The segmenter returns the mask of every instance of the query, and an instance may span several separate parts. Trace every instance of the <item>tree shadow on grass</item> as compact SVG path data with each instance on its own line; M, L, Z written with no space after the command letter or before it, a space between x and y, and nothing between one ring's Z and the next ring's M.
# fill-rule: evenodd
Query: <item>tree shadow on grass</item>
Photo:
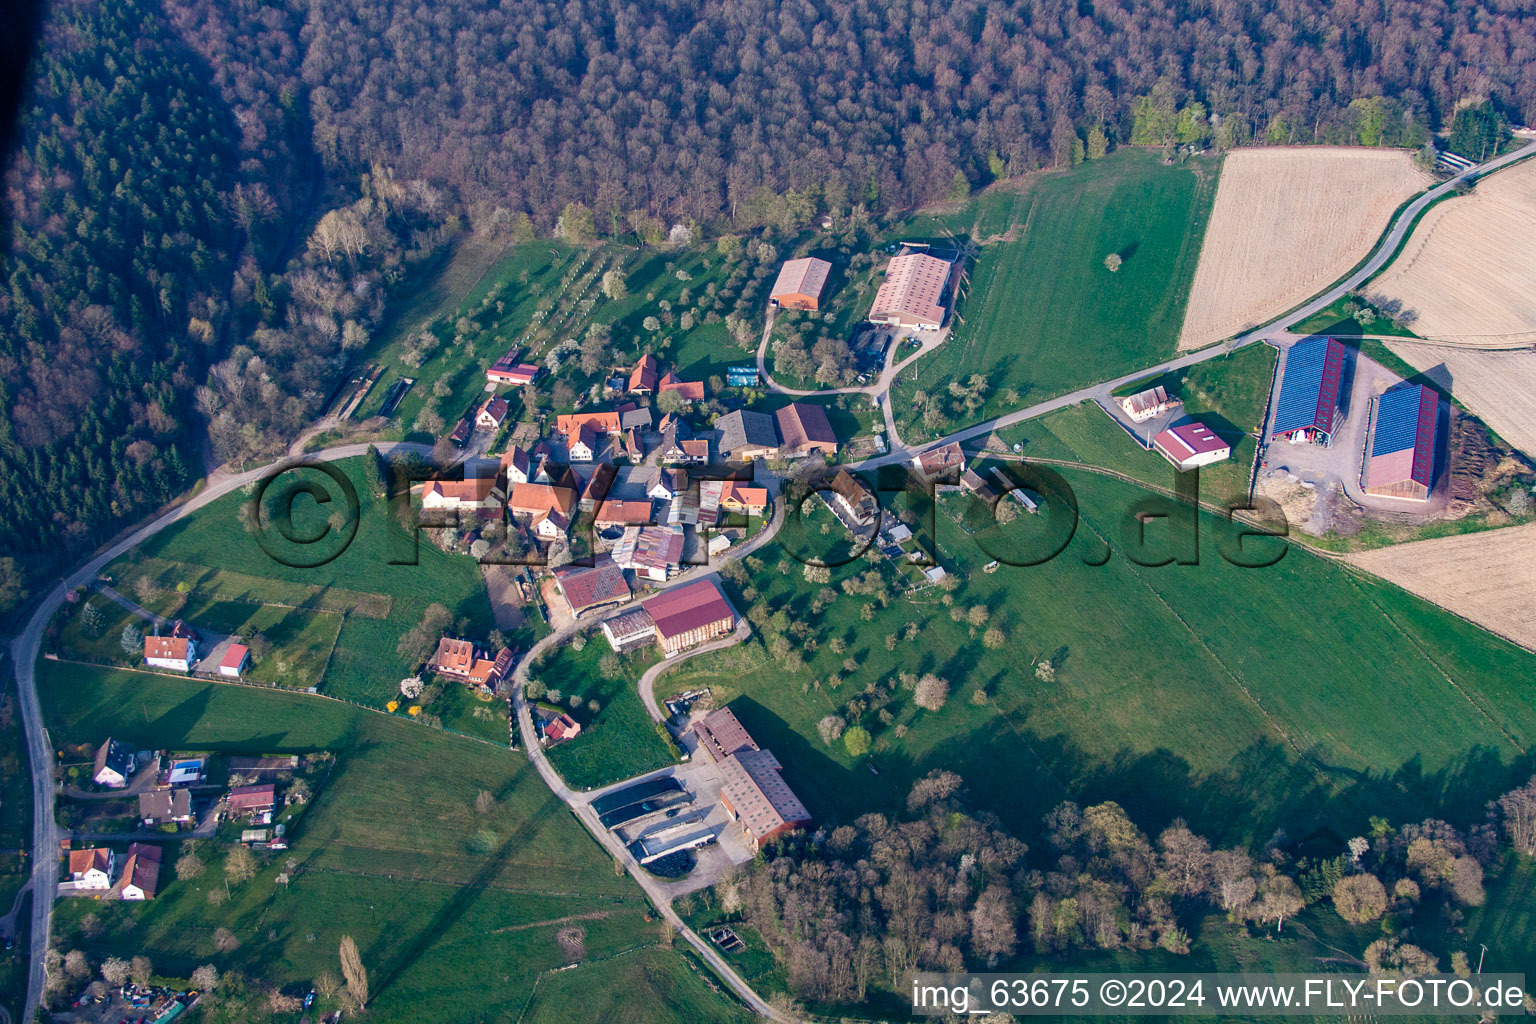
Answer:
M425 926L418 930L375 976L377 980L371 987L374 1000L381 994L427 951L462 917L519 853L531 843L543 826L564 807L558 800L550 793L534 814L524 820L499 848L487 857L483 865L468 882L461 884ZM365 961L377 961L385 956L392 937L380 935L365 954ZM515 777L507 782L498 795L498 800L507 796L517 783Z

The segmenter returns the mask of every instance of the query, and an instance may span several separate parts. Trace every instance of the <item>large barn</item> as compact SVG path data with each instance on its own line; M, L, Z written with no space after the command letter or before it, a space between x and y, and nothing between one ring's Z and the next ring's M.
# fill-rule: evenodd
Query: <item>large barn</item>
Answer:
M1389 389L1377 399L1365 489L1368 494L1427 502L1433 486L1439 417L1439 396L1432 388L1403 382Z
M780 308L813 311L819 309L819 299L832 268L829 262L815 258L801 258L787 261L783 265L770 294L770 304Z
M1316 337L1293 344L1287 355L1270 435L1271 440L1318 443L1328 447L1344 416L1340 403L1345 359L1345 347L1335 339Z
M889 262L885 280L878 289L868 317L869 322L916 329L937 329L942 325L945 314L944 302L952 264L945 260L921 253L898 255Z

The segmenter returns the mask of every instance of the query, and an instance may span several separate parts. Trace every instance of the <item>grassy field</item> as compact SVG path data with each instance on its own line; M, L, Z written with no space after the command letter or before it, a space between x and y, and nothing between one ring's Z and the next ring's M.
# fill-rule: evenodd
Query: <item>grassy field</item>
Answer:
M1256 436L1260 430L1277 356L1276 350L1264 345L1252 345L1228 356L1135 383L1121 391L1139 391L1159 384L1184 401L1184 412L1202 421L1232 444L1233 454L1227 461L1201 469L1201 493L1213 502L1246 495L1256 449ZM1173 488L1177 471L1159 454L1142 448L1092 402L1063 409L998 433L1006 443L1023 442L1025 457L1063 459L1104 467L1160 487Z
M983 242L948 343L906 372L892 395L904 438L936 436L960 424L951 417L925 431L912 400L916 392L942 393L948 383L979 374L989 382L988 402L968 422L1007 411L1002 392L1013 391L1022 405L1108 378L1173 355L1215 187L1215 163L1202 160L1171 167L1145 151L1124 150L1070 171L1034 176L1013 192L991 191L973 206L938 223L926 218L913 226L940 224ZM1124 259L1119 272L1108 272L1103 260L1113 252Z
M572 789L596 788L673 763L672 755L654 728L634 685L644 671L659 660L659 650L652 645L618 657L620 671L607 678L600 669L603 658L614 653L600 633L590 633L582 650L578 651L568 644L560 646L531 674L562 695L562 706L584 727L580 736L550 748L549 758ZM572 695L581 695L581 705L573 709L568 702ZM601 709L594 714L586 702L596 699Z
M217 847L201 848L210 869L198 880L180 881L168 866L159 898L143 904L64 901L55 924L63 948L84 948L93 957L144 952L162 974L183 976L200 963L211 962L277 984L307 983L323 969L337 971L336 948L343 933L355 936L371 978L370 1020L400 1022L517 1019L541 975L576 959L594 962L586 980L589 998L618 1004L633 987L633 975L604 966L628 951L657 971L656 988L693 1016L653 1016L654 1020L725 1019L733 1007L687 976L679 954L656 947L658 931L644 921L649 906L518 756L314 697L43 663L39 682L51 735L70 743L98 738L105 729L144 746L274 753L328 750L337 755L330 777L291 836L291 850L264 859L261 870L222 907L211 906L206 891L222 884ZM231 930L239 947L218 949L214 932L221 927ZM94 912L102 931L87 937L81 919Z
M1418 336L1409 328L1401 326L1385 316L1377 316L1368 328L1363 326L1350 314L1345 311L1345 305L1352 302L1357 305L1366 304L1363 299L1347 297L1337 301L1325 309L1304 320L1291 324L1288 329L1296 334L1338 337L1350 337L1368 334L1398 337L1414 338Z
M772 662L759 642L692 660L669 675L669 687L711 684L785 765L786 777L823 821L899 806L913 777L942 766L962 773L977 804L995 811L1024 838L1035 836L1040 815L1061 800L1118 800L1151 831L1180 816L1217 842L1266 842L1278 827L1299 839L1326 828L1346 837L1374 814L1404 822L1437 813L1457 821L1478 816L1485 800L1529 775L1536 718L1530 698L1536 659L1412 597L1294 549L1270 568L1240 568L1219 558L1220 521L1202 515L1199 565L1144 567L1126 557L1136 521L1127 514L1144 493L1124 483L1068 470L1083 517L1063 555L1040 566L978 571L992 557L1024 554L1025 531L1059 530L1050 516L1024 516L981 537L990 554L941 511L936 520L945 563L963 583L950 597L960 610L979 606L1006 641L995 651L980 643L979 628L953 620L938 588L893 597L883 609L872 599L842 595L816 615L809 608L816 589L771 545L748 581L759 600L810 626L818 645L798 674ZM875 735L874 774L817 738L816 723L859 697L867 704L855 717ZM940 713L919 710L895 677L900 672L936 673L950 682L950 700ZM1039 679L1033 667L1042 658L1053 662L1054 681ZM833 585L868 566L834 570ZM1412 720L1379 709L1416 707Z
M130 581L143 571L168 584L182 567L193 588L185 615L195 627L201 622L199 608L209 610L208 628L222 632L237 612L248 610L232 594L283 594L318 610L295 613L279 609L267 614L279 614L296 663L302 651L318 652L321 626L332 629L339 616L320 609L348 610L320 687L327 693L381 707L394 693L399 681L413 669L395 650L401 636L419 621L422 612L430 603L441 603L463 622L468 636L484 637L493 624L485 588L473 558L446 554L424 538L417 548L417 565L389 564L407 552L393 542L386 506L370 494L359 458L336 464L352 481L359 497L360 517L354 541L335 559L317 568L295 568L274 559L242 525L238 514L245 495L231 494L160 532L135 551L109 566L107 574ZM303 535L318 532L330 510L301 495L295 502L294 530ZM286 473L268 492L273 499L292 480L317 482L339 497L338 485L313 469ZM275 549L280 556L307 555L311 549L286 545L278 538ZM275 658L280 656L276 636L271 634Z
M541 977L519 1020L523 1024L584 1024L590 1020L619 1024L650 1024L655 1021L704 1021L739 1024L758 1019L751 1012L718 992L719 984L705 974L691 954L675 954L651 947Z

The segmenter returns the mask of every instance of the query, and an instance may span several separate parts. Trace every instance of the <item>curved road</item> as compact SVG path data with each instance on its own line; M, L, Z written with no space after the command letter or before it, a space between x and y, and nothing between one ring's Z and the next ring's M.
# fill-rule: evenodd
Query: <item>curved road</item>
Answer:
M124 536L88 560L48 591L23 629L11 642L32 776L34 864L30 883L38 896L32 902L32 954L24 1019L30 1021L41 1002L44 986L43 959L49 944L53 900L45 897L57 888L60 831L54 819L53 754L42 720L36 688L35 668L47 624L69 590L89 583L112 560L167 527L270 471L268 466L239 474L210 474L203 491ZM1366 263L1301 307L1222 345L1213 346L967 427L921 448L968 440L1073 404L1106 395L1114 388L1147 375L1195 364L1260 340L1282 341L1289 336L1282 325L1313 316L1358 286L1389 262L1421 211L1461 183L1472 181L1536 153L1536 140L1519 149L1468 170L1421 195L1398 215ZM529 756L551 789L565 801L606 847L615 841L550 766L533 734L531 716L521 694L529 659L552 643L553 633L530 650L519 663L512 701ZM757 1013L777 1020L782 1018L727 965L721 956L682 922L665 898L652 897L665 917ZM777 386L766 374L763 358L769 331L766 327L758 355L759 368L770 388L781 393L814 395L856 392L872 394L883 405L888 427L895 428L887 390L895 374L931 348L927 347L883 373L878 384L863 388L801 393ZM891 428L891 452L857 464L856 469L905 462L913 456ZM769 527L730 555L741 558L771 537L783 520L781 507ZM338 459L365 454L368 443L338 446L312 455L316 459ZM407 451L430 453L431 445L377 442L380 452ZM650 894L655 885L637 876L640 886ZM698 577L688 573L678 584Z

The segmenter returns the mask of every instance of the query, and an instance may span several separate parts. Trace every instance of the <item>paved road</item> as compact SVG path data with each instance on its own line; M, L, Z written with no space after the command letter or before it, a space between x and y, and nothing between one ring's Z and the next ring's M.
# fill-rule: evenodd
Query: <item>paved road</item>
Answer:
M32 776L34 861L31 883L35 892L52 893L57 889L59 830L53 817L53 754L41 717L34 674L44 630L68 591L91 582L106 564L154 534L267 472L266 466L243 473L210 474L203 490L185 502L118 540L65 577L44 596L22 632L11 641ZM965 428L933 443L968 440L1104 394L1124 383L1157 372L1192 365L1263 339L1280 342L1287 338L1283 325L1314 315L1353 289L1383 266L1402 242L1418 212L1460 183L1474 180L1536 152L1536 140L1516 151L1487 162L1432 189L1403 210L1368 261L1344 279L1297 310L1242 335L1227 344L1192 353ZM758 1014L781 1019L734 971L714 949L680 920L649 876L635 876L673 926ZM521 686L530 656L547 645L542 641L520 662L512 699L529 756L551 789L581 815L581 805L546 760L536 741ZM41 1001L44 985L43 957L49 945L52 900L34 899L32 919L32 957L24 1019L30 1020ZM915 450L906 450L892 429L889 454L859 463L857 469L909 461ZM315 458L336 459L365 454L368 443L335 447L316 454ZM587 808L583 820L605 846L615 843ZM379 443L380 452L409 450L427 454L431 446L406 443ZM772 535L776 525L733 553L739 558ZM886 407L887 425L894 427L887 395L876 395ZM882 374L881 383L910 362L910 358ZM759 349L760 370L768 331Z

